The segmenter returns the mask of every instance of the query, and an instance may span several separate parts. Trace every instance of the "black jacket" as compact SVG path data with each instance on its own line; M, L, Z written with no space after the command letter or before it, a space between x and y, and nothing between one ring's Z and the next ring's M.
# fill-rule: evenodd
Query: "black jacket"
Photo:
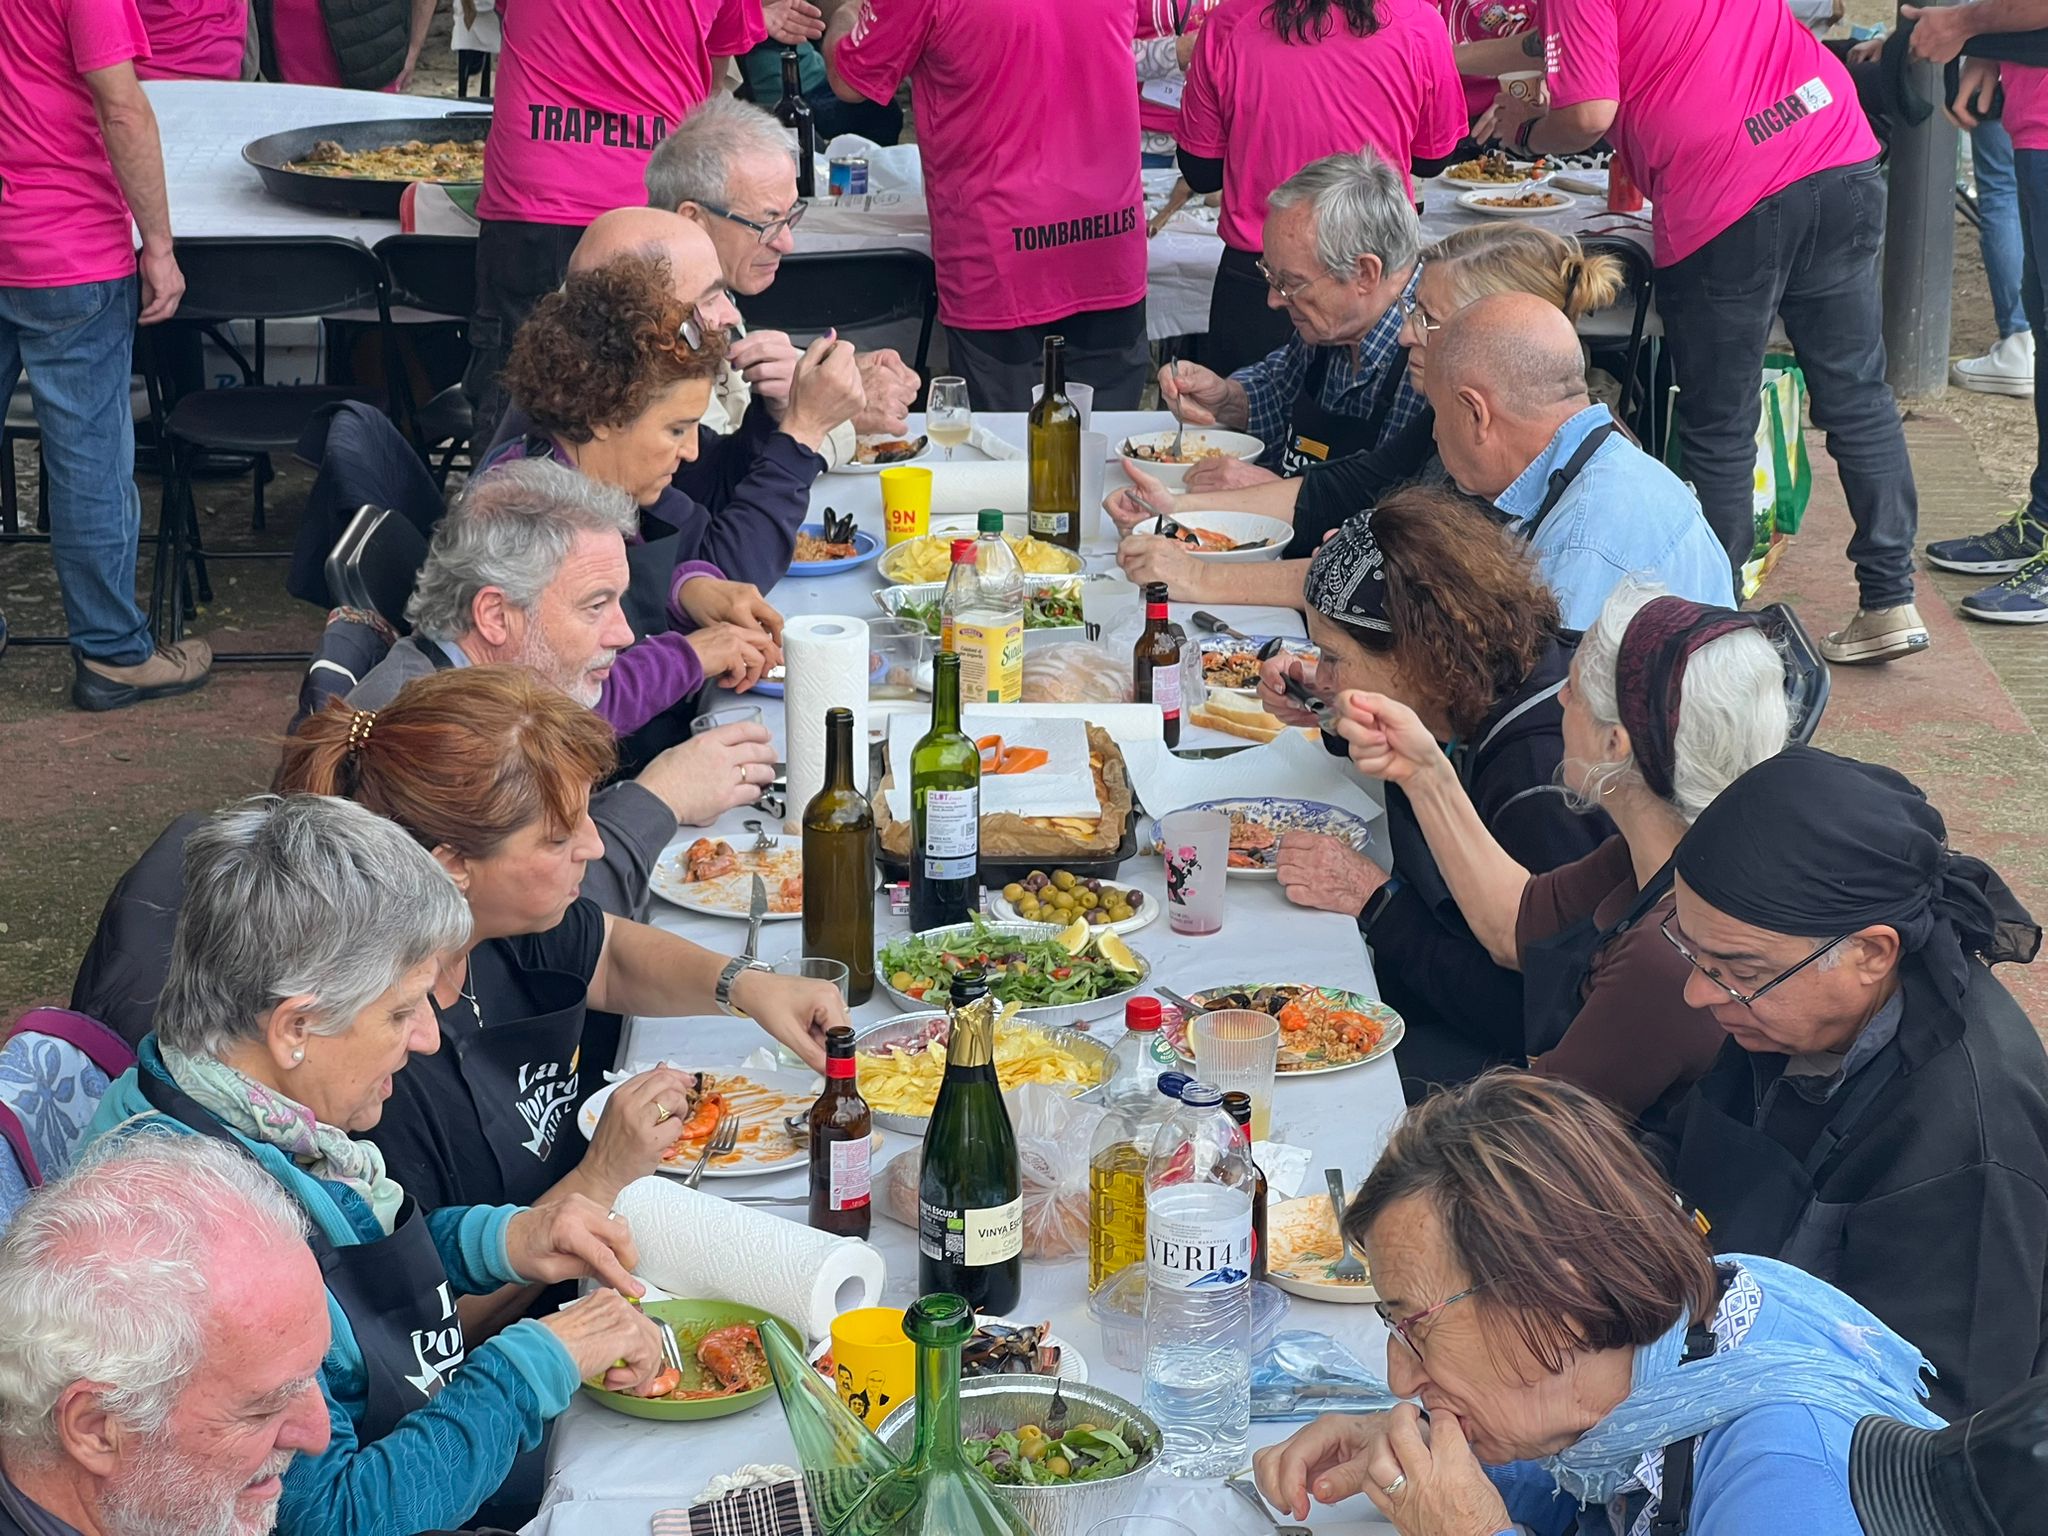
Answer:
M408 0L321 0L321 11L328 37L334 48L343 85L352 89L381 90L400 76L410 40L411 6ZM256 0L263 77L274 82L284 80L276 60L273 16L274 0Z
M1388 491L1425 476L1436 456L1432 411L1426 407L1390 439L1376 447L1308 466L1302 475L1294 511L1294 533L1282 556L1287 560L1311 558L1327 536L1357 514L1374 507Z
M1498 1062L1520 1060L1524 1044L1521 975L1498 966L1472 934L1435 863L1417 818L1398 786L1385 791L1388 832L1401 889L1374 914L1368 933L1381 995L1404 1019L1408 1033L1401 1052L1404 1081L1415 1098L1431 1083L1457 1081ZM1462 782L1482 821L1505 850L1533 874L1547 871L1590 854L1614 830L1605 815L1577 813L1555 781L1562 756L1562 709L1556 696L1568 673L1577 640L1555 640L1524 683L1501 701L1464 744L1450 749Z
M1802 1158L1849 1103L1853 1085L1868 1072L1895 1073L1819 1168L1813 1199L1792 1222L1756 1220L1735 1201L1704 1208L1717 1249L1779 1256L1837 1285L1920 1348L1938 1368L1930 1406L1950 1418L1984 1407L2048 1366L2048 1059L2028 1018L1987 967L1975 963L1959 1008L1951 1005L1910 957L1903 974L1905 1010L1895 1037L1824 1103L1816 1104L1789 1090L1774 1094L1764 1132ZM1782 1073L1787 1057L1745 1051L1732 1041L1649 1147L1676 1174L1690 1137L1701 1136L1714 1112L1754 1125L1767 1087ZM1728 1180L1738 1190L1747 1182L1738 1168Z

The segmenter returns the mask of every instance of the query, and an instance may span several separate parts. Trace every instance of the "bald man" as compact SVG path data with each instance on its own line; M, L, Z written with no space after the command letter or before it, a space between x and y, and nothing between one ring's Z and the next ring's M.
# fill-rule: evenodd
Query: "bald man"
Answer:
M1734 606L1730 563L1688 486L1624 435L1606 406L1592 402L1577 336L1569 320L1552 303L1518 292L1483 298L1454 316L1429 338L1425 390L1435 416L1434 435L1444 466L1462 490L1487 501L1531 544L1569 628L1587 629L1621 578L1638 573L1695 602Z

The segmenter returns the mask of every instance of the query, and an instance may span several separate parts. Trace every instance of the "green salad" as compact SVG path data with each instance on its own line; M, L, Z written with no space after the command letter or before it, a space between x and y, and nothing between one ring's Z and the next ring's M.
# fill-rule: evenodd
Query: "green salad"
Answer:
M1137 983L1138 971L1120 967L1099 953L1070 953L1057 937L1029 939L999 933L977 916L970 928L953 930L943 942L935 935L917 935L890 943L881 950L877 966L896 992L941 1006L948 1001L951 977L964 970L981 969L988 975L990 994L1001 1002L1032 1008L1091 1001L1130 989Z
M1073 583L1059 586L1028 590L1026 596L1025 626L1028 630L1079 627L1083 622L1079 587ZM895 617L923 623L929 633L936 635L942 632L941 602L935 599L928 601L908 601L900 603L895 610Z
M1141 1440L1084 1423L1055 1440L1036 1424L990 1437L964 1439L961 1446L966 1457L991 1483L1013 1486L1053 1486L1111 1478L1136 1469L1146 1449Z

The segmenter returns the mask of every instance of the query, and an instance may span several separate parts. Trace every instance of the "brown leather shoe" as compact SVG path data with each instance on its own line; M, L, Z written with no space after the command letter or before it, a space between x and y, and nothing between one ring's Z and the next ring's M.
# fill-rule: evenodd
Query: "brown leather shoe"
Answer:
M190 639L159 648L141 663L119 666L82 657L76 658L72 700L79 709L96 712L123 708L143 701L186 693L205 685L213 660L209 644L203 640Z

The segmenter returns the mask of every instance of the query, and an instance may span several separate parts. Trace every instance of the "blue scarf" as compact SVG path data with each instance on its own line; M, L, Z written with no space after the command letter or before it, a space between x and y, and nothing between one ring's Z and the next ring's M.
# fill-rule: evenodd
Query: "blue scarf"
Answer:
M1712 1357L1679 1367L1688 1320L1682 1317L1663 1337L1635 1352L1630 1393L1605 1419L1562 1453L1541 1462L1565 1494L1582 1502L1604 1503L1632 1481L1642 1457L1773 1404L1798 1404L1856 1421L1872 1413L1935 1429L1944 1422L1924 1407L1920 1372L1931 1368L1920 1352L1853 1300L1826 1283L1778 1261L1743 1255L1723 1255L1760 1286L1764 1305L1776 1310L1774 1338L1753 1337L1729 1348L1727 1333L1743 1333L1753 1318L1730 1315L1746 1307L1749 1287L1731 1287L1714 1319L1721 1341Z

